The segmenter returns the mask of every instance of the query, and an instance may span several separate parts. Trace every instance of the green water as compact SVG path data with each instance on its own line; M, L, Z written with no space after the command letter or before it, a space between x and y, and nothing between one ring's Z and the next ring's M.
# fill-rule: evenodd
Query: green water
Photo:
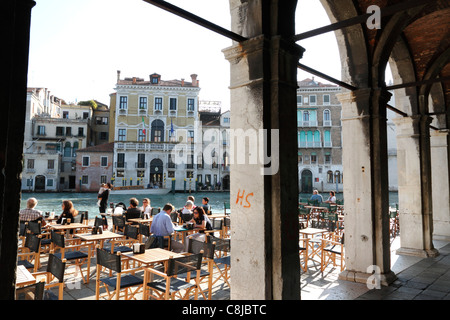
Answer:
M21 209L26 207L26 200L30 197L34 197L39 200L36 208L42 211L55 211L58 215L61 211L61 205L63 200L71 200L78 211L87 211L93 214L99 213L97 202L97 193L64 193L22 193ZM196 198L195 204L201 204L201 198L207 196L210 200L210 204L214 213L218 213L223 212L223 202L230 202L230 194L227 192L209 192L205 193L199 192L191 194ZM165 195L154 195L150 197L152 207L162 207L167 203L171 203L178 209L184 206L189 193L170 193ZM113 203L124 202L128 207L130 198L134 196L132 193L128 195L111 195L108 201ZM398 196L397 192L389 192L389 205L394 206L398 201ZM300 194L298 198L309 198L311 194ZM342 199L344 194L340 193L336 195L337 199ZM322 196L326 201L328 194L323 192ZM137 196L141 206L143 196Z
M80 211L87 211L91 214L98 214L99 210L97 204L97 193L72 193L67 192L63 193L22 193L21 208L25 208L27 199L34 196L38 201L37 209L43 211L53 211L57 214L62 212L61 204L63 200L70 200L74 203L74 208ZM166 203L170 203L174 205L176 209L182 208L187 201L188 193L171 193L164 195L153 195L149 196L152 207L163 207ZM223 202L229 202L229 193L225 192L215 192L201 193L191 193L195 198L195 205L201 204L202 197L209 197L213 212L223 212ZM122 202L128 207L130 198L136 196L132 194L122 194L120 195L110 195L109 200L115 204ZM142 199L148 196L142 195L138 195L139 205L142 206Z

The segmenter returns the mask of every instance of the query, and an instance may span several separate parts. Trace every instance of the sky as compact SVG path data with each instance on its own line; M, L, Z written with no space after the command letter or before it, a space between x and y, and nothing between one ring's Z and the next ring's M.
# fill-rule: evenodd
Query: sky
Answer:
M200 82L200 100L222 101L222 111L229 110L230 94L228 87L230 83L230 64L225 58L222 50L233 45L231 40L186 20L140 0L35 0L36 4L32 11L28 81L28 87L46 87L56 96L68 102L76 102L93 99L109 105L109 95L114 92L117 75L117 70L121 70L121 78L134 76L148 79L151 73L160 73L163 80L184 79L190 81L190 74L197 74ZM341 75L340 60L335 35L331 32L299 42L306 50L300 62L306 65L338 79ZM169 2L225 28L230 30L229 0L170 0ZM296 13L296 34L330 24L319 0L299 0ZM298 69L298 81L312 76ZM316 77L318 81L327 82Z

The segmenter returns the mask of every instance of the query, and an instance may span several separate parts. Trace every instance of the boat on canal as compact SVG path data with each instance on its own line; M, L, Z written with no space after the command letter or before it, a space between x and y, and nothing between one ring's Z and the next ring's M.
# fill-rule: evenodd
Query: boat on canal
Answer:
M115 186L110 192L111 195L118 194L126 194L147 195L164 195L170 192L171 190L167 188L145 188L141 185L136 185L138 186Z

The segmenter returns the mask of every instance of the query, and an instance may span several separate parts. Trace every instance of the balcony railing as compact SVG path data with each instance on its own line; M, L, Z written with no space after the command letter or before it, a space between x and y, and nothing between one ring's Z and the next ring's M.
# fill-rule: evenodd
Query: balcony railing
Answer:
M117 149L123 150L134 151L172 151L172 149L178 144L171 142L118 142L116 145Z
M172 162L168 162L167 164L167 168L172 169L176 169L177 167L177 165L176 164Z
M298 127L317 127L318 125L317 120L313 121L297 121Z
M127 162L115 162L115 167L118 168L127 168Z
M140 168L138 169L147 168L148 164L144 162L135 162L135 168Z

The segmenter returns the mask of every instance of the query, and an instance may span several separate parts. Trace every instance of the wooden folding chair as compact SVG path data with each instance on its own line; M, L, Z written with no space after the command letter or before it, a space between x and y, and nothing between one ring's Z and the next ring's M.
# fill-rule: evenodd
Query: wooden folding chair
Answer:
M344 247L344 235L341 237L332 234L331 239L321 239L322 243L321 250L321 271L322 273L331 262L334 266L338 266L337 262L339 261L340 271L343 271L345 266Z
M212 292L212 286L213 266L215 243L208 243L194 239L190 239L188 247L188 254L196 254L203 253L203 257L202 264L206 264L208 270L201 269L200 272L199 280L196 284L198 288L198 292L202 295L205 300L211 300ZM207 289L202 289L200 284L204 284L207 283ZM187 278L187 274L182 274L184 275L179 275L179 278ZM191 272L191 278L192 280L194 275ZM194 278L195 280L198 278Z
M58 233L52 230L51 234L52 242L54 249L59 249L60 252L53 254L62 260L65 259L72 265L74 265L76 269L78 269L82 277L84 283L89 283L90 268L91 256L91 251L92 243L85 244L81 244L81 239L75 239L68 241L74 243L73 245L66 246L66 241L64 235ZM83 276L82 265L86 263L87 267L86 275ZM88 253L86 253L81 251L82 248L86 249L87 247Z
M27 269L32 269L36 273L40 267L40 257L41 237L40 235L36 235L32 233L28 230L26 236L24 245L21 249L22 252L17 254L18 260L17 265L23 265Z
M118 300L122 297L126 300L135 299L135 294L142 292L143 279L134 275L134 274L142 268L126 269L122 270L121 252L117 252L116 254L111 253L104 249L96 248L97 258L96 281L96 300L107 296L109 301L113 299ZM101 270L103 267L108 269L111 271L109 277L101 278ZM106 293L101 295L100 290L101 286L106 289ZM115 275L111 276L112 272L115 272Z
M308 249L309 245L308 243L309 239L307 238L299 238L299 250L300 262L300 266L303 271L303 272L307 272L308 266Z
M46 271L32 273L38 281L39 276L45 276L46 282L45 287L46 291L44 293L44 300L63 300L64 281L64 277L66 265L66 259L61 259L56 256L51 252L49 255ZM58 287L58 296L54 295L49 289L54 287ZM57 282L53 282L56 278Z
M149 296L155 299L162 300L174 299L177 297L187 301L192 290L194 290L194 299L197 300L198 296L198 288L197 284L200 280L200 275L202 260L202 253L176 258L170 258L167 264L166 273L150 267L144 268L144 300L148 300ZM186 281L176 278L180 274L187 274L187 278ZM195 283L190 282L192 272L196 272ZM163 278L151 281L150 276L155 275L162 277Z

